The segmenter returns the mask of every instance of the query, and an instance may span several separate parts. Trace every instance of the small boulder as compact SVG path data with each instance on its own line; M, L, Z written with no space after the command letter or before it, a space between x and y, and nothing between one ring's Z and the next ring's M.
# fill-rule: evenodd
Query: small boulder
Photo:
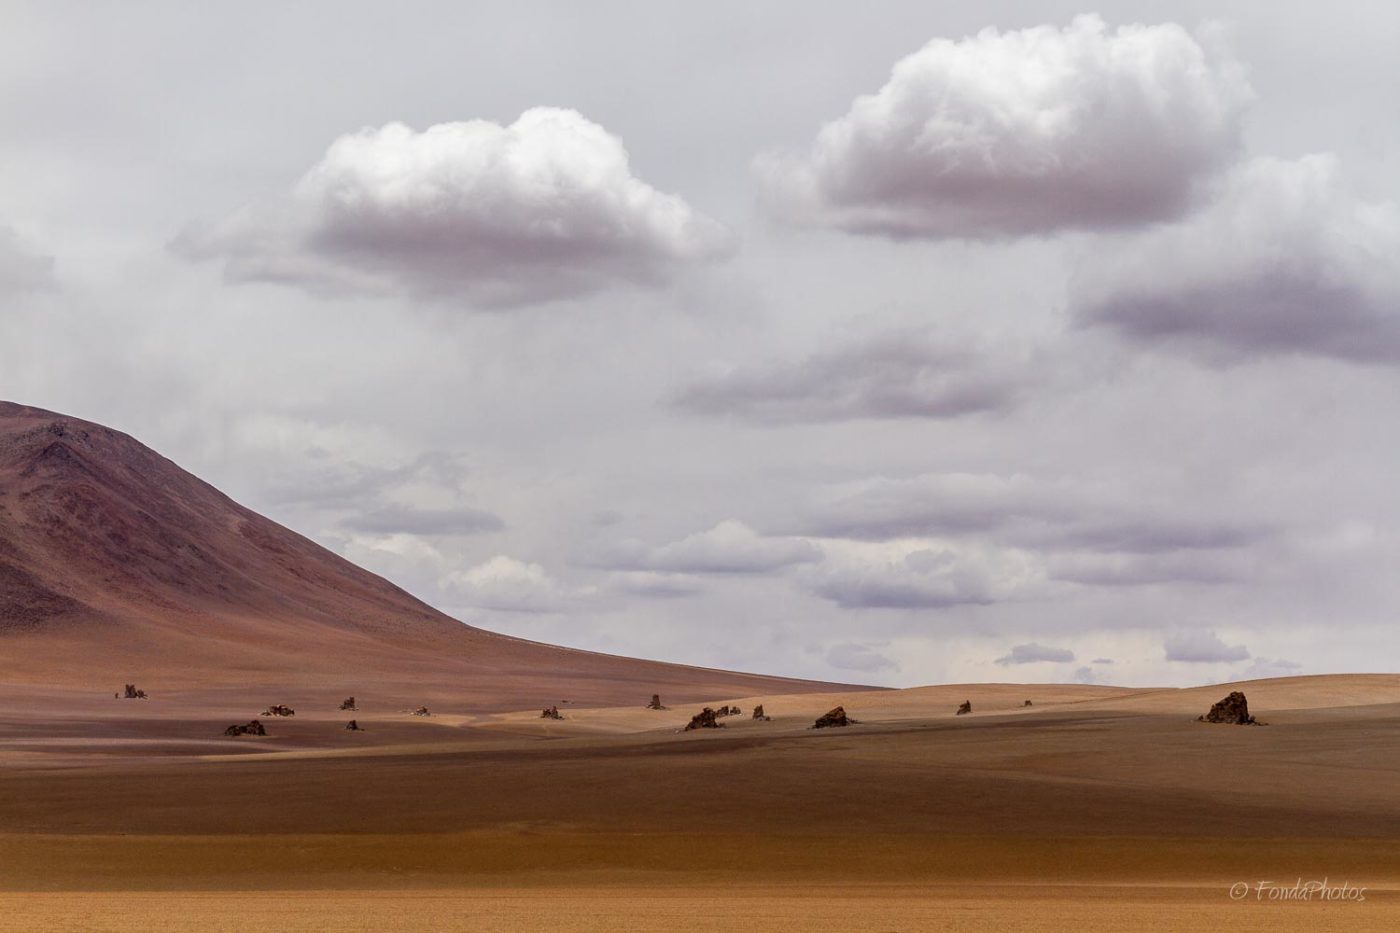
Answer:
M1023 707L1029 707L1033 706L1032 700L1026 699L1023 703Z
M225 730L224 735L235 737L241 735L266 736L266 731L263 725L260 721L255 719L246 724L242 725L237 724L231 725Z
M349 731L363 731L356 721L352 719L346 724L345 729Z
M340 710L357 711L356 700L354 696L350 696L341 703L339 707Z
M667 710L668 708L663 705L660 700L659 694L653 694L650 702L646 708L653 710Z
M148 698L147 693L143 690L139 689L133 684L126 684L124 687L124 693L122 698L129 699L144 699Z
M268 706L261 715L268 716L287 717L295 715L295 710L287 706L280 704Z
M701 712L692 717L691 721L685 726L683 731L690 731L703 728L722 728L724 724L717 722L717 714L715 710L709 707L704 707Z
M816 720L812 728L844 727L857 721L848 718L843 706L838 706Z
M557 720L562 720L564 718L555 705L542 710L541 717L542 718Z
M1206 714L1197 719L1201 722L1246 725L1263 725L1249 713L1247 701L1245 694L1238 691L1232 691L1228 696L1214 704Z
M425 706L421 706L418 708L411 711L411 715L427 717L431 715L427 707Z
M765 714L764 707L761 703L760 705L755 706L752 712L752 719L760 721L769 721L770 717Z
M972 706L970 701L964 701L958 708L955 715L961 715L970 714L972 711Z

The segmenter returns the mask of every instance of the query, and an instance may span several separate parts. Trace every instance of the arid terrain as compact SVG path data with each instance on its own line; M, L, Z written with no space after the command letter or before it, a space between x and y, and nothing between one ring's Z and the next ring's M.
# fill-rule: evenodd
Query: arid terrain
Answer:
M1185 689L983 683L883 691L629 660L518 641L465 626L233 502L122 434L34 409L0 405L0 928L65 930L302 929L973 929L1392 929L1400 924L1400 674L1299 677ZM1245 692L1261 727L1198 723L1195 719L1234 688ZM739 707L718 729L681 731L704 705ZM857 724L814 731L814 719L840 704ZM257 718L267 736L224 736L225 727ZM273 703L295 708L294 717L260 716ZM115 698L131 682L149 698ZM645 708L654 692L669 709Z

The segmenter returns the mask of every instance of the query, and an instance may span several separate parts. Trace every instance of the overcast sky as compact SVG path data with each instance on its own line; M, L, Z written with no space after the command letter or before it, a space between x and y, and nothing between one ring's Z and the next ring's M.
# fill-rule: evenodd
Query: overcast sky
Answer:
M813 4L809 2L362 4L0 4L0 397L105 423L130 433L233 496L474 625L572 646L721 667L892 685L984 680L1189 684L1257 676L1398 669L1400 565L1400 6L1374 3L949 3Z

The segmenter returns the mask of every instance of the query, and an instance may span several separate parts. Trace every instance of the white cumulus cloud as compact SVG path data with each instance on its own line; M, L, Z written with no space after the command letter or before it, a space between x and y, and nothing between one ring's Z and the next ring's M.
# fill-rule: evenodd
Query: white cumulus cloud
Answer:
M661 192L634 176L622 140L574 110L541 107L527 110L510 126L481 120L438 124L420 132L398 122L341 136L283 199L269 205L249 207L213 226L189 228L175 240L175 249L193 258L222 259L230 279L292 283L317 291L408 294L491 307L513 306L589 294L621 282L663 285L684 264L726 255L732 247L730 233L674 195Z
M1191 206L1199 183L1235 158L1243 113L1254 96L1241 67L1228 55L1176 24L1108 26L1098 15L1084 15L1062 28L1046 25L1003 33L990 28L958 41L938 38L896 64L889 80L877 93L857 98L845 115L825 125L802 158L768 154L757 161L777 211L790 219L898 238L985 238L1044 233L1067 228L1109 228L1136 225L1181 215Z

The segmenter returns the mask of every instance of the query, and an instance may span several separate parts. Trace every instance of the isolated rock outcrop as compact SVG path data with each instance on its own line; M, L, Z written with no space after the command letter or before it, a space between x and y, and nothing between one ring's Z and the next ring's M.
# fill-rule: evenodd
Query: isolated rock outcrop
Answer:
M660 700L659 694L653 694L650 702L646 708L653 710L667 710L668 708L663 705Z
M421 706L418 708L411 711L411 714L417 716L422 716L426 717L431 715L431 714L426 706Z
M131 699L143 699L148 698L147 693L143 690L139 689L133 684L126 684L124 687L124 693L122 698Z
M225 736L236 736L243 735L266 736L266 730L260 721L255 719L244 725L235 724L228 726L224 733Z
M358 725L357 721L352 719L345 726L346 730L353 731L362 731L361 727Z
M555 705L542 710L541 717L542 718L557 720L565 719Z
M1249 713L1246 695L1239 691L1233 691L1228 696L1214 704L1206 714L1197 719L1201 722L1246 725L1263 725Z
M822 716L815 721L813 728L844 727L856 721L848 718L843 706L838 706Z
M261 715L266 716L271 716L286 717L295 715L295 710L287 706L280 704L268 706Z
M693 716L689 723L685 726L683 731L690 731L702 728L722 728L724 724L717 722L717 714L715 710L709 707L704 707L701 712Z
M1031 707L1033 704L1030 699L1026 699L1023 703L1023 707Z
M339 707L340 710L357 711L356 700L354 696L350 696L341 703Z
M752 719L762 721L769 721L770 717L765 714L764 707L761 703L760 705L755 706L752 712Z
M969 701L964 701L958 708L955 715L961 715L970 714L972 711L972 706L969 699Z

